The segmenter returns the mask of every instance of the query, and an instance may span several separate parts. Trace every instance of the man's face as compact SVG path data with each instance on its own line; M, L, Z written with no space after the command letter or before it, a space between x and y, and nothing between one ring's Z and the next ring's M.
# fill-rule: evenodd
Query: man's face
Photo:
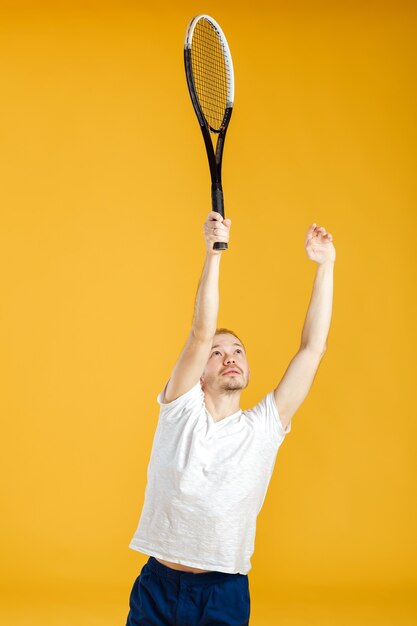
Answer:
M205 369L201 378L202 386L204 391L212 391L220 393L225 392L245 389L249 383L250 372L244 348L240 341L234 335L227 333L214 336L213 345ZM227 373L232 369L235 373Z

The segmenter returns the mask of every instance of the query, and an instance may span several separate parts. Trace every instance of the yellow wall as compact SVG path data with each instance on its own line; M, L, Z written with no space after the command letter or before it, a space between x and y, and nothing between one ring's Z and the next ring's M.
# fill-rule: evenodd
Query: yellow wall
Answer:
M220 324L235 329L247 346L252 373L252 382L241 398L245 409L277 385L298 347L316 268L304 252L305 231L313 221L331 231L337 252L333 317L326 354L308 397L293 419L293 429L280 450L270 488L260 516L250 578L253 591L270 588L273 595L286 584L416 586L417 545L415 356L416 352L416 5L411 3L271 2L183 2L106 2L0 3L0 199L0 412L2 420L1 486L3 495L0 546L8 595L22 588L64 589L70 597L78 585L119 588L123 602L147 557L127 548L140 516L146 482L146 471L158 414L156 396L166 382L190 328L195 293L204 258L203 223L210 208L210 179L202 138L186 87L181 49L188 20L197 13L208 12L222 24L232 50L236 81L236 101L225 147L223 171L226 215L233 219L230 248L222 257Z

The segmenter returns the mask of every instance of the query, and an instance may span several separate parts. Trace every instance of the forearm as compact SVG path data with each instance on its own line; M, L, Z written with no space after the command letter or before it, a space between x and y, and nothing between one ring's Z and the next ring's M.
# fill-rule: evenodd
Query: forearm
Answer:
M207 253L201 277L199 283L195 302L194 315L192 326L194 334L197 338L206 339L210 337L214 337L217 325L218 312L219 308L219 275L221 254L213 254Z
M326 349L328 333L330 326L332 313L333 291L334 262L325 262L318 265L311 298L307 314L302 332L301 347L309 347L321 353Z

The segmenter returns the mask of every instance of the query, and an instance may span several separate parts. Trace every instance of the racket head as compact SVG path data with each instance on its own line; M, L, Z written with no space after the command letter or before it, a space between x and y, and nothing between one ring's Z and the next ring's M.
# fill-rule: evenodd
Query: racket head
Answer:
M184 54L187 82L192 102L200 124L207 127L210 132L219 133L227 128L230 118L234 101L234 74L232 58L226 38L219 24L211 17L205 14L196 15L190 22L186 32L184 47Z

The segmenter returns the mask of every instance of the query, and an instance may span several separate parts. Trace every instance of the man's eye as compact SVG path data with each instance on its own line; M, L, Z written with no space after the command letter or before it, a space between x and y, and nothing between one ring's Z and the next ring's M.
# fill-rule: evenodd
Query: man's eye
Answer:
M237 349L236 351L242 353L242 350L241 349Z
M216 354L220 354L220 352L218 351L216 351L212 353L214 354L212 355Z

